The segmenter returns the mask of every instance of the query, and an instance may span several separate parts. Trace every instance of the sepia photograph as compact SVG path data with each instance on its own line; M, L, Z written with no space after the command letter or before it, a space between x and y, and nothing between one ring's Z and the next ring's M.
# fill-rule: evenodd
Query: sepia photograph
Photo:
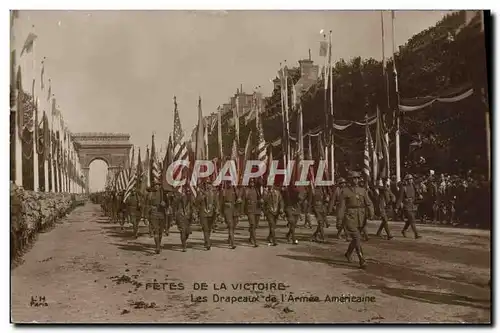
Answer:
M493 76L491 11L483 10L47 10L10 9L10 324L375 324L492 324L492 122L490 115Z

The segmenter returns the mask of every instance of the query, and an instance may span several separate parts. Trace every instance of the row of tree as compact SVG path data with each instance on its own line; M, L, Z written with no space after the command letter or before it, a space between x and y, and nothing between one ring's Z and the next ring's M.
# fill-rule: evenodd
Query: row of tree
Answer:
M464 21L465 12L461 11L446 16L434 26L412 37L396 54L396 65L399 88L399 97L396 92L392 57L387 63L387 77L384 76L383 65L381 61L356 57L348 61L341 59L335 63L333 72L334 102L335 121L348 120L363 121L366 116L373 116L378 106L385 117L388 130L394 134L395 116L400 116L397 110L398 100L403 101L417 97L438 95L448 90L466 86L474 87L474 96L457 103L436 103L424 110L401 115L401 151L402 163L425 159L425 167L445 172L462 172L471 168L483 174L487 168L484 105L481 101L481 87L487 87L486 54L484 34L478 25L467 26L458 33ZM335 131L335 157L339 171L362 166L365 132L363 126L352 126L342 131ZM316 129L325 129L325 112L330 106L325 104L323 79L319 79L302 98L304 116L304 133ZM265 139L269 143L282 137L281 96L277 88L266 100L266 107L262 116ZM228 119L233 116L227 113L222 120L224 153L229 156L235 129L228 125ZM255 134L255 120L246 124L244 119L240 119L240 138L246 138L252 130ZM209 152L217 152L217 134L215 130L209 136ZM294 68L289 70L290 85L295 84L300 77L300 69ZM292 115L290 127L291 135L295 135L297 118ZM391 133L390 147L391 159L394 165L394 137ZM274 146L273 156L279 156L284 149ZM317 148L317 136L310 139L314 152ZM258 143L254 134L254 146Z

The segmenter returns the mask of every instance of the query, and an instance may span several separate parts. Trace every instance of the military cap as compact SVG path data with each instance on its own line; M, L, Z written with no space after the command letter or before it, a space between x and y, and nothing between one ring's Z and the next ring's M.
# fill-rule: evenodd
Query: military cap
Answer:
M404 179L404 180L408 180L413 179L413 176L411 174L407 174Z
M351 171L349 174L349 178L360 178L360 173L355 171Z
M337 181L337 184L341 184L346 183L346 180L344 178L340 177Z

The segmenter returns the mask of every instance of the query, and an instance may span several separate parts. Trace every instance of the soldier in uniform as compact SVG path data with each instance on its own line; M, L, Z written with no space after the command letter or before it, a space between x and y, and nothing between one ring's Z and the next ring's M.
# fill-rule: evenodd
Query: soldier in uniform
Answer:
M337 182L337 186L334 191L331 198L330 199L328 209L329 214L333 214L334 212L338 210L338 207L341 190L346 187L346 181L343 177L339 178ZM336 238L340 238L343 231L344 231L345 236L345 240L349 242L346 231L342 227L337 233Z
M161 241L165 226L165 211L166 204L163 199L159 183L154 183L153 187L148 189L148 196L149 212L150 224L153 231L154 238L156 249L155 251L158 255L161 251Z
M416 239L421 238L416 228L415 221L415 203L416 193L415 188L413 182L413 177L411 174L407 174L404 179L404 182L401 187L396 205L396 213L402 205L404 215L407 219L404 227L402 231L403 236L406 237L406 232L409 227L411 227L414 233Z
M285 187L285 189L283 192L283 198L285 209L285 213L288 224L289 230L286 236L288 242L292 241L292 244L299 244L295 237L295 230L297 223L299 217L301 212L300 205L300 201L299 194L297 190L290 187Z
M132 225L134 238L138 239L138 228L139 222L141 215L141 211L140 200L135 188L133 188L130 193L128 197L126 202L128 210L128 214L129 220Z
M311 240L317 242L324 242L325 240L324 229L324 225L326 221L327 208L325 208L325 204L328 196L326 192L326 188L322 187L310 188L311 193L312 192L312 202L313 211L315 215L317 223L317 229L313 234Z
M116 223L118 220L118 212L119 208L118 195L116 191L113 191L112 193L112 197L111 201L112 205L112 216L111 218L113 223Z
M249 230L250 236L249 241L254 247L258 247L256 240L256 230L258 227L259 222L261 213L262 199L258 189L255 185L255 179L250 179L248 188L244 192L243 200L246 214L248 218L249 226Z
M304 223L304 227L307 228L311 229L312 227L310 213L312 209L313 193L312 189L309 187L299 192L299 194L301 202L301 206L304 217L305 222Z
M264 213L268 222L269 226L269 235L267 239L270 246L276 246L277 244L275 233L276 224L277 220L280 215L284 210L284 205L282 196L277 186L270 185L268 190L265 194L263 199Z
M218 214L218 203L217 196L211 186L208 182L204 182L202 186L202 191L197 197L197 204L199 215L198 213L204 236L205 249L210 250L211 246L211 242L210 238L212 230L213 224Z
M345 255L348 261L351 262L352 253L355 249L359 259L360 268L366 268L366 261L363 254L361 246L361 238L360 231L363 229L365 220L365 214L368 214L367 218L371 218L373 215L373 205L366 190L359 186L360 174L357 172L351 172L349 175L350 185L342 190L339 199L339 206L337 214L337 229L340 230L343 226L352 239Z
M232 250L236 248L234 240L234 231L236 224L239 206L238 205L241 200L238 196L236 187L232 186L231 182L227 181L223 187L220 192L220 209L223 216L228 229L228 242Z
M386 180L383 182L381 178L378 185L378 203L379 215L381 219L381 223L377 231L376 235L380 237L383 229L387 235L387 239L389 240L393 238L390 231L386 211L387 207L391 205L394 200L394 196L391 192L388 184Z
M178 229L179 229L182 247L182 251L186 253L187 241L191 232L190 227L191 222L193 217L194 205L193 197L189 188L185 186L182 194L177 192L177 193L172 195L171 199L171 203L173 210Z
M165 192L164 193L165 197L164 199L166 204L165 215L165 229L164 231L166 237L167 235L168 237L170 228L174 219L174 214L175 216L174 209L174 202L173 204L174 198L174 193L169 191Z
M118 197L118 207L119 205L118 211L118 215L119 223L121 227L121 230L123 230L123 227L128 218L127 219L128 211L127 205L124 201L124 196L125 194L123 190L119 192Z

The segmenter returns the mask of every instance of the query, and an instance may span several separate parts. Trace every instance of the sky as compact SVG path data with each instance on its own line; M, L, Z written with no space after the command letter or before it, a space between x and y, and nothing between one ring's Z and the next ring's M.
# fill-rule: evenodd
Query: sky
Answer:
M167 138L173 127L173 96L177 97L182 126L187 138L197 121L198 95L202 100L203 115L208 115L229 99L242 84L245 92L251 93L256 86L261 86L261 92L268 96L272 90L272 81L284 61L290 66L298 66L298 60L307 58L310 48L312 60L321 65L324 61L319 56L320 31L332 31L333 61L355 57L382 59L381 24L381 11L41 11L21 11L13 30L15 38L13 44L19 51L30 30L38 36L32 53L23 56L19 62L23 69L23 82L30 82L33 76L40 77L40 62L45 57L45 79L50 78L53 92L70 132L102 132L129 133L131 142L144 153L146 145L151 145L151 136L154 132L157 147L166 146ZM441 11L396 11L394 44L401 45L414 35L433 25L449 12ZM92 164L90 184L93 189L102 187L106 169L104 164ZM384 12L385 53L387 57L392 53L391 12Z

